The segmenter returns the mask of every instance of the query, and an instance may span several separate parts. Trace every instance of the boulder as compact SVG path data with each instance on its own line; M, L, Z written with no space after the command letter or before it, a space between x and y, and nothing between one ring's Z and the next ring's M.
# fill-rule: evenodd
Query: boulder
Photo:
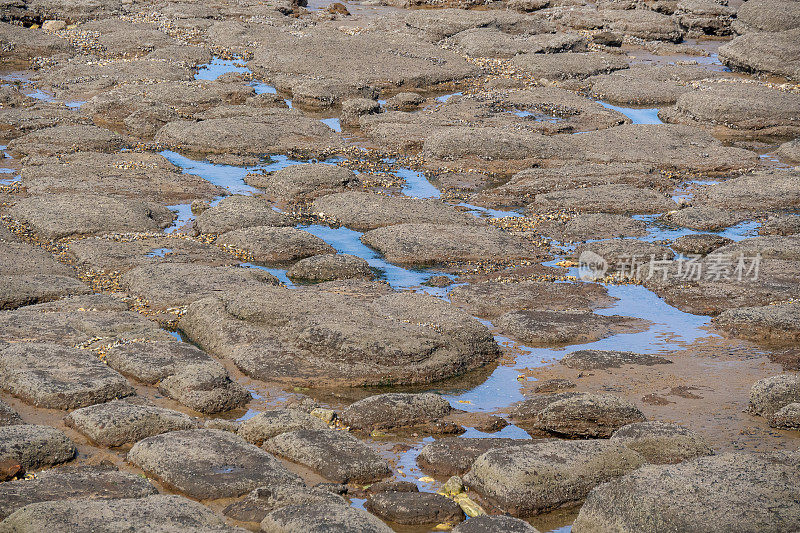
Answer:
M240 496L260 486L270 486L298 482L298 477L286 470L278 460L259 448L228 432L216 430L193 429L171 432L147 438L136 443L127 455L129 461L167 485L193 498L200 499L213 499Z
M324 505L329 504L347 506L346 500L341 496L323 488L313 487L307 487L301 484L281 484L283 485L259 487L250 492L245 498L226 507L223 513L228 517L241 522L260 522L271 512L288 506L305 505Z
M618 429L612 434L611 441L621 443L640 454L651 464L670 464L677 463L703 456L712 455L713 451L703 437L685 427L678 424L654 421L631 423Z
M77 449L74 443L61 431L50 426L21 424L0 427L0 461L12 461L18 464L25 470L36 470L70 461L77 455Z
M284 215L272 209L270 205L260 198L240 195L233 195L222 199L219 203L197 215L195 225L200 233L220 234L239 229L255 226L272 226L276 227L293 226L294 222Z
M306 231L297 228L287 227L253 226L224 233L218 237L216 243L221 246L243 252L251 260L263 263L285 262L294 261L315 255L335 253L335 249L320 238Z
M241 437L253 444L260 445L271 438L286 432L304 429L327 429L327 424L318 418L296 409L281 409L260 412L254 416L242 422L237 433Z
M189 365L206 364L211 365L215 360L202 350L190 344L172 341L138 342L129 342L112 346L106 354L105 360L111 368L124 375L152 386L165 378L177 373L182 368Z
M387 462L371 447L345 432L332 430L327 429L304 429L282 433L268 440L264 445L265 449L275 454L310 468L328 480L339 483L367 483L380 480L389 476L391 471Z
M163 379L160 383L158 388L161 393L196 411L207 414L212 414L242 407L250 401L251 395L243 386L232 380L224 366L216 362L188 364L179 368L176 372Z
M645 417L639 409L629 402L613 395L577 394L570 397L557 400L545 406L538 414L535 426L539 429L558 435L573 438L606 438L611 436L614 431L628 424L646 421Z
M438 439L424 446L417 457L417 463L424 471L437 476L445 476L460 475L467 472L478 457L489 450L522 444L529 441L522 439L498 438L470 438L449 437Z
M359 279L370 280L375 278L375 274L366 260L354 255L344 254L322 254L302 259L290 267L287 271L287 275L290 279L311 282L320 282L344 279Z
M800 60L797 55L800 38L800 27L783 31L750 33L737 37L720 47L718 51L720 61L733 70L748 72L762 73L785 77L794 80L800 79ZM792 4L791 1L784 4Z
M768 417L774 414L787 405L800 401L800 376L792 374L783 374L762 379L757 382L751 387L748 411L754 414Z
M550 80L563 80L575 78L582 79L594 75L611 72L628 66L627 61L623 58L604 53L590 52L588 53L573 53L547 54L529 53L516 56L511 60L511 64L536 79L544 78Z
M418 426L439 420L451 413L452 408L447 400L438 394L430 393L415 394L399 393L386 393L371 396L353 403L341 412L340 419L352 429L367 431L379 429L389 429Z
M769 422L770 427L788 430L796 430L800 429L800 402L796 402L788 404L777 411L770 417Z
M268 174L250 173L245 178L245 183L263 190L266 197L274 201L288 203L313 200L318 197L340 192L358 185L360 181L357 175L353 171L340 166L323 163L314 163L289 166Z
M645 330L648 322L638 319L613 315L601 315L584 311L550 311L520 310L505 313L496 320L495 325L508 335L524 343L537 346L580 344L596 341L619 333L633 333Z
M726 332L735 337L749 339L757 341L787 344L794 344L800 337L800 327L798 321L800 317L800 305L794 302L754 307L741 307L734 309L728 309L712 319L714 326L721 330Z
M539 531L528 523L522 520L509 516L498 515L500 516L482 515L468 519L457 526L453 529L453 533L538 533Z
M345 531L355 533L389 533L393 530L377 517L363 511L349 506L336 503L324 503L314 502L283 507L268 514L261 523L261 532L266 533L323 533L331 531Z
M580 350L569 353L560 360L561 364L576 370L591 370L615 368L619 368L623 365L636 365L651 366L659 364L669 364L673 362L663 357L645 354L640 354L632 352L607 350L590 350Z
M463 512L458 504L445 496L434 493L387 491L372 495L364 505L367 510L386 521L398 524L411 525L450 523L460 522L463 518Z

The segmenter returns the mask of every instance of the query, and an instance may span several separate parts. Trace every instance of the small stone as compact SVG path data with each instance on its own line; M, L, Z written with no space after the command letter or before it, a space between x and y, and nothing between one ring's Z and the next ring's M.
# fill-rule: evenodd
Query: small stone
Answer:
M5 459L0 462L0 482L4 482L19 478L25 475L25 469L20 465L19 461L12 459Z
M321 408L316 408L311 411L310 415L320 419L327 424L332 424L337 417L337 412L331 409Z
M442 487L442 492L447 496L455 496L465 491L463 480L458 476L451 476L448 480Z

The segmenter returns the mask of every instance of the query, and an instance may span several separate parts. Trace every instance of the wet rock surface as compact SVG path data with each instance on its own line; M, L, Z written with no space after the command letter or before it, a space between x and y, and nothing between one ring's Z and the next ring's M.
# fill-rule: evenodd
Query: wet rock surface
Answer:
M633 423L620 428L612 434L611 442L619 442L639 453L651 464L665 464L678 463L694 458L713 454L712 450L701 436L682 426L676 424L654 421Z
M345 531L356 531L362 533L388 533L392 530L384 522L372 515L355 508L337 504L324 504L314 503L311 504L290 505L274 511L267 515L261 523L261 531L272 533L322 532L335 528Z
M618 368L623 365L629 364L650 366L658 364L668 364L672 362L667 359L662 357L645 354L639 354L631 352L627 352L600 350L580 350L569 353L561 359L561 363L570 368L581 370L588 370Z
M463 517L463 513L458 504L442 495L422 492L403 492L389 491L375 494L367 501L365 508L377 516L387 521L402 524L434 524L459 522Z
M292 279L313 282L320 282L345 279L356 279L371 280L375 278L375 274L367 261L359 257L348 254L323 254L306 258L296 262L287 272L287 276Z
M496 324L502 331L526 344L537 345L557 345L579 344L599 340L618 333L631 333L642 330L645 326L640 320L617 316L606 316L583 311L545 311L524 310L510 312L498 317Z
M0 461L14 461L27 470L33 470L55 465L72 460L78 452L75 444L61 431L49 426L22 424L16 424L0 428Z
M463 474L467 472L478 457L489 450L521 444L526 441L520 439L500 438L449 438L438 439L433 443L426 445L420 452L417 458L418 464L427 472L442 476Z
M430 393L416 394L389 393L369 397L352 404L341 413L340 419L352 429L361 430L387 429L417 426L436 421L450 414L452 408L447 400L438 395Z
M490 516L486 515L472 518L456 526L453 531L457 533L482 533L499 532L501 531L511 533L533 533L539 531L525 521L508 516Z

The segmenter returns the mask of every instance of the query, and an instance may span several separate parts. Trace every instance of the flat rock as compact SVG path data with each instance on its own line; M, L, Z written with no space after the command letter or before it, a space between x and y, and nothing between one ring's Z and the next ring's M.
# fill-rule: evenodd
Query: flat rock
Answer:
M665 527L674 527L679 530L722 531L735 529L744 522L755 530L769 532L785 531L794 527L800 516L800 495L795 481L798 475L798 459L796 454L770 454L727 453L671 465L647 465L634 472L596 488L588 497L572 527L576 533L608 531L609 527L622 532L653 532ZM753 501L763 502L754 507Z
M468 214L457 211L441 201L433 199L419 199L400 196L389 196L366 192L353 192L334 193L317 199L312 203L312 212L321 217L332 220L357 231L364 231L391 225L409 223L453 224L478 225L477 219Z
M80 194L76 195L52 195L32 196L18 200L9 210L9 216L27 225L43 239L50 240L79 235L93 235L117 232L152 232L159 231L171 224L175 217L174 213L164 206L144 201L91 194Z
M179 496L165 495L154 495L141 498L112 499L106 500L80 499L35 503L18 510L6 519L0 527L2 531L25 533L60 530L78 533L87 533L101 531L109 533L122 533L133 530L166 531L178 533L203 532L235 533L243 530L228 526L224 520L202 504Z
M131 395L134 391L126 379L100 361L91 351L65 347L54 344L28 342L12 344L0 351L0 368L3 372L0 384L5 391L34 406L55 409L71 409L105 402L112 399Z
M536 428L550 433L571 438L599 438L610 437L614 431L625 425L646 420L641 411L631 403L616 396L603 394L576 394L576 395L549 403L537 415Z
M7 404L0 399L0 427L14 425L23 423L23 421L19 414L15 411Z
M624 365L636 365L651 366L659 364L670 364L672 361L663 357L624 351L602 350L580 350L569 353L560 360L561 364L573 369L580 370L593 370L600 369L619 368Z
M294 261L315 255L335 253L335 249L320 238L306 231L297 228L287 227L253 226L224 233L218 237L216 243L221 246L243 251L253 261L269 263Z
M271 438L286 432L304 429L328 429L327 424L318 418L296 409L280 409L261 412L241 423L237 434L252 444L260 445Z
M136 342L126 342L111 347L106 354L105 361L110 367L124 375L146 384L155 384L163 379L176 373L185 366L199 364L214 364L214 359L201 350L190 344L172 341Z
M430 393L413 394L399 393L386 393L368 397L352 404L341 412L340 419L352 429L370 431L378 429L388 429L423 425L440 419L450 414L452 408L447 400L438 394Z
M294 225L291 219L272 209L272 207L262 199L253 196L233 195L223 199L214 206L197 215L195 224L200 233L220 234L239 229L255 226L268 226L281 227Z
M307 487L303 485L281 484L283 485L260 487L253 490L243 499L228 506L223 512L226 516L242 522L260 522L271 512L284 507L310 504L319 505L333 504L334 505L347 506L346 500L341 496L323 488L313 487Z
M603 185L599 186L537 194L532 203L528 205L528 210L575 210L583 212L599 212L629 214L658 213L677 209L677 204L668 197L655 191L620 184L618 185Z
M65 467L38 472L34 479L13 481L0 484L0 519L4 519L14 512L28 505L42 502L85 499L98 499L140 498L158 493L155 487L147 480L140 476L119 471L113 467L84 467Z
M80 151L87 151L111 153L118 151L126 145L123 137L109 130L89 125L60 125L41 129L29 133L10 142L7 149L17 156L42 156L62 154L68 154Z
M365 509L387 521L399 524L416 525L424 524L457 523L463 519L463 513L459 505L451 499L435 493L417 492L405 492L390 491L374 494L368 499L365 505Z
M612 238L639 237L647 235L647 225L641 220L637 220L625 215L598 213L581 213L570 216L567 220L563 220L559 217L537 221L535 228L536 233L553 239L559 242L570 242Z
M595 486L612 480L632 471L647 463L642 456L620 444L597 440L584 441L545 441L492 450L480 456L465 477L465 482L503 510L515 516L530 516L561 507L575 505L582 501Z
M795 165L800 164L800 140L794 139L783 144L776 150L776 154L786 161Z
M733 242L731 239L715 234L693 234L681 236L677 238L671 243L670 247L677 252L684 254L689 254L706 255L724 246Z
M691 86L686 82L718 77L714 72L702 67L685 65L635 65L628 69L618 70L610 74L597 76L588 80L592 83L591 95L612 103L634 105L638 106L671 104L675 102L680 95L692 90Z
M532 243L489 226L466 227L459 225L427 224L400 224L368 231L361 238L362 242L380 251L388 261L395 263L421 265L441 263L451 261L485 261L534 260L538 261L547 256L546 252L537 249Z
M779 343L795 343L800 336L800 329L797 324L800 319L800 305L794 302L754 307L742 307L727 310L712 319L714 326L721 330L726 332L735 337L744 338L757 341Z
M618 442L639 453L651 464L669 464L678 463L703 456L712 455L713 451L704 438L687 428L676 424L655 421L633 423L622 427L614 431L610 442Z
M205 363L188 364L179 368L172 374L162 380L158 385L159 392L201 413L210 414L226 411L241 407L251 400L251 395L243 386L232 380L226 369L219 362Z
M564 311L577 309L586 311L596 308L609 306L614 300L602 285L585 283L567 284L524 280L516 283L507 283L496 281L485 281L454 287L449 294L451 301L456 305L479 317L492 318L501 315L510 310L530 309L554 311Z
M468 519L457 526L453 529L453 533L538 533L538 530L526 522L522 520L509 516L502 516L482 515Z
M522 439L498 438L476 438L448 437L446 438L438 439L431 443L424 446L417 457L417 464L426 472L442 477L463 474L467 472L478 457L489 450L522 444L529 441Z
M748 216L740 212L735 212L719 207L713 207L701 205L684 208L677 211L668 213L661 217L662 221L681 227L692 229L699 231L717 231L734 225L744 220Z
M591 53L531 54L524 54L517 56L511 60L512 65L529 74L536 79L563 80L574 78L580 79L599 74L611 72L628 66L627 61L620 57L603 53L589 52Z
M323 533L331 531L344 531L356 533L389 533L393 530L377 517L363 511L349 506L332 503L320 503L316 502L304 504L286 506L268 514L261 523L261 531L265 533Z
M791 214L772 216L759 228L759 235L795 235L800 233L800 216Z
M6 276L0 275L0 309L14 309L22 306L52 301L68 296L87 294L92 291L86 284L70 276L39 274L19 275Z
M782 374L758 380L751 388L748 412L766 417L773 415L788 404L800 402L800 377L793 374Z
M256 155L295 152L306 154L321 154L326 151L342 148L343 140L328 127L315 119L304 116L295 110L271 109L269 113L263 112L257 116L238 116L222 118L212 118L200 121L174 121L168 123L158 131L154 139L164 146L201 154L229 154Z
M381 286L369 285L352 297L352 289L343 290L341 285L322 284L295 289L263 286L240 292L232 292L200 301L190 306L180 323L180 328L192 341L214 354L231 358L244 373L257 379L323 387L345 384L423 383L462 373L485 364L497 358L498 348L487 328L462 311L438 299L425 295L388 293ZM438 324L436 329L426 324Z
M196 429L172 432L147 438L136 443L128 454L128 460L171 487L195 499L211 499L240 496L262 485L274 485L297 482L298 478L285 469L277 459L233 434L224 431Z
M317 197L339 192L358 185L360 181L357 175L351 170L335 165L320 163L313 164L292 165L269 174L249 174L245 179L247 184L264 190L265 196L273 201L283 202L287 203L312 200Z
M796 80L800 79L800 61L797 56L798 46L800 39L800 27L784 31L751 33L739 36L719 48L718 52L720 61L733 70L770 74Z
M92 441L103 446L112 447L135 442L147 437L171 431L195 428L196 424L190 417L177 411L154 406L133 404L123 401L114 401L85 407L71 412L65 419L66 425L75 429L85 435Z
M367 483L380 480L389 476L391 472L388 462L369 446L346 432L327 429L304 429L280 434L267 441L264 446L266 450L297 463L307 466L328 480L339 483Z
M287 276L292 279L310 282L320 282L345 279L359 279L370 280L375 278L375 274L366 260L350 254L325 254L301 259L288 269Z
M30 61L36 57L46 57L55 55L73 53L73 47L66 39L53 35L20 26L5 23L7 14L4 18L4 22L0 23L0 41L4 50L7 50L2 59L3 64L27 67ZM4 5L4 10L13 8L9 5Z
M800 403L796 402L787 405L778 410L770 417L769 421L770 427L789 430L796 430L800 429Z
M549 33L529 35L513 35L494 28L472 28L456 34L452 38L453 42L469 56L476 57L511 58L518 54L531 53L542 53L581 52L586 51L586 42L579 34L567 33Z
M757 210L761 209L794 210L800 205L800 170L789 168L760 171L705 187L697 196L697 205L705 205L730 210Z
M278 279L263 270L234 267L214 267L194 264L162 263L139 267L128 271L121 278L121 285L130 292L146 300L152 307L164 309L189 304L202 298L216 294L220 291L233 291L239 289L259 287L263 285L278 285Z
M48 426L38 425L19 424L0 427L0 460L17 462L26 471L35 470L63 463L72 460L78 452L74 443L60 430Z
M800 7L790 0L757 0L750 4L743 4L737 11L737 19L734 26L737 33L741 34L753 32L763 32L780 31L800 27Z
M588 343L621 333L633 333L645 330L648 322L638 319L614 315L600 315L585 311L540 311L529 309L508 312L498 318L495 324L503 332L524 343L532 345L563 345Z

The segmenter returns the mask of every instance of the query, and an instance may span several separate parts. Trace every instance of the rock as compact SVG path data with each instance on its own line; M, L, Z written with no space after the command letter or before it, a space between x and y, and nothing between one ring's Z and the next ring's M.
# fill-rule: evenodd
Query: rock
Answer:
M584 311L547 311L521 310L508 312L497 319L495 325L505 333L521 342L532 345L563 345L588 343L621 333L632 333L646 330L646 322L638 319L613 315L601 315Z
M251 394L237 382L232 381L227 371L220 363L207 363L189 364L181 367L175 372L161 381L158 388L161 393L201 413L210 414L227 411L243 406L251 400Z
M792 374L783 374L762 379L756 382L751 389L748 409L750 413L767 417L771 416L787 405L800 401L800 376Z
M418 224L399 224L369 231L361 237L362 242L381 252L388 262L410 265L425 265L456 261L487 261L532 260L539 261L545 256L545 252L538 250L533 244L492 227L467 227L458 225Z
M538 429L570 438L598 438L610 437L615 430L625 425L646 420L641 411L628 401L611 395L577 394L577 395L552 402L539 411L535 425Z
M678 463L699 457L713 454L713 450L701 436L685 427L676 424L656 421L632 423L615 430L611 438L611 442L619 442L642 455L650 464L669 464Z
M792 29L800 27L800 7L790 0L757 0L749 4L744 4L739 7L734 27L737 33L741 34L753 32L772 32Z
M535 35L512 35L493 28L470 28L451 37L455 44L469 56L476 57L511 58L519 54L536 53L585 52L587 47L584 39L579 34L558 33L552 34L548 33Z
M335 253L335 249L320 238L310 233L300 229L289 227L254 226L228 232L219 236L216 243L221 246L236 250L241 250L254 261L269 263L294 261L315 255Z
M214 267L196 264L158 263L135 268L123 274L120 283L128 292L146 300L151 307L157 309L166 309L187 304L222 291L233 291L238 289L255 288L264 285L276 285L280 283L273 275L261 270L237 267Z
M772 209L794 211L800 204L800 193L797 188L800 187L800 170L790 168L760 171L748 174L729 180L708 186L698 193L696 200L698 204L730 210L745 210ZM765 183L769 183L769 188L765 187Z
M200 233L220 234L239 229L256 226L272 226L276 227L293 226L294 224L289 218L276 211L268 204L259 198L250 196L234 195L222 199L219 203L197 215L195 224Z
M706 127L716 125L735 135L766 137L773 136L784 137L800 135L800 126L791 118L800 113L800 95L757 84L747 83L718 83L699 87L701 90L686 92L679 97L674 108L662 110L659 115L665 122L692 124Z
M45 57L56 56L73 52L73 48L66 39L24 27L5 23L7 19L7 10L12 8L4 3L4 22L0 22L0 43L5 51L1 61L6 67L15 66L27 68L35 57Z
M327 479L339 483L367 483L388 477L391 473L388 463L379 454L366 444L345 432L326 429L303 429L280 434L267 441L263 446L266 450L308 467Z
M97 195L82 194L80 195L52 195L32 196L18 200L9 210L10 216L27 225L43 239L50 240L79 235L94 235L115 232L157 232L171 224L175 217L174 213L163 206L148 202Z
M800 164L800 140L794 139L783 144L776 150L776 154L784 160L790 163L796 164Z
M134 391L125 378L101 362L92 352L45 343L26 342L13 344L0 351L0 368L2 372L0 386L5 391L34 406L55 409L72 409L104 402L120 397L131 395Z
M24 533L31 533L43 531L68 531L76 533L87 533L99 531L110 533L123 533L132 529L140 531L169 531L177 533L204 532L234 533L242 530L228 526L223 519L201 504L179 496L165 495L154 495L149 497L105 500L81 499L35 503L18 510L6 519L3 524L3 530Z
M612 269L611 274L617 273L628 277L643 278L650 275L651 261L666 260L673 259L675 254L668 248L659 244L631 239L615 239L613 240L602 240L578 246L573 253L573 257L577 258L580 263L580 256L587 252L592 252L606 262L609 267L618 267L616 272ZM654 276L659 273L654 271ZM657 266L654 262L653 267Z
M690 235L686 235L676 238L670 245L672 249L679 253L686 255L691 254L706 255L724 246L733 242L731 239L718 235L712 234L694 234Z
M273 437L289 431L294 431L302 429L328 429L327 424L320 419L298 410L292 409L280 409L261 412L243 422L237 434L252 444L260 445Z
M659 79L658 72L662 69L652 69L646 70L641 67L621 70L605 75L601 75L588 79L592 82L591 95L604 101L616 104L629 105L657 105L672 104L683 94L692 89L682 84L678 80L666 79Z
M570 353L563 357L560 362L569 368L580 370L593 370L600 369L619 368L623 365L636 365L651 366L659 364L669 364L673 362L663 357L645 354L640 354L632 352L605 350L579 350Z
M503 510L515 516L529 516L557 508L575 505L584 499L595 486L612 480L632 471L647 463L642 456L620 444L596 440L584 441L551 441L537 442L487 451L477 459L465 478L465 482Z
M145 405L139 405L122 401L113 401L103 404L99 404L78 409L70 413L65 420L66 425L75 429L85 435L96 444L108 447L112 447L135 442L147 437L171 431L195 428L196 424L189 416L174 410Z
M797 478L798 458L790 454L770 454L727 453L716 456L700 458L674 465L647 465L634 472L598 487L589 495L573 526L575 533L599 532L611 529L623 532L657 532L663 527L673 527L677 530L720 531L735 529L746 522L753 530L775 532L793 528L800 514L800 500L797 487L792 481ZM764 503L753 507L753 501Z
M600 285L584 283L578 284L567 284L524 280L519 282L509 283L494 281L485 281L454 287L449 295L452 302L477 316L490 319L501 315L510 310L529 309L564 311L575 309L587 310L599 307L606 307L614 301L608 294L606 289Z
M552 220L542 220L537 223L535 229L536 233L552 238L560 242L584 241L608 238L632 237L645 236L647 232L646 225L643 221L634 219L624 215L617 215L601 213L581 213L570 216L568 220L563 220L559 217Z
M357 231L364 231L391 225L408 223L454 224L479 225L477 219L466 213L457 211L439 200L389 196L366 192L354 192L332 194L316 199L312 205L312 212L321 217L332 220Z
M43 156L74 153L80 151L87 151L111 153L116 152L126 145L123 137L106 129L87 125L59 125L49 128L45 128L34 131L11 141L8 146L8 150L16 156Z
M340 419L352 429L368 431L418 426L438 420L450 414L452 408L447 400L438 394L430 393L415 394L397 393L386 393L371 396L353 403L341 413Z
M592 35L592 42L601 46L618 47L622 46L623 42L623 37L620 35L612 32L606 31L602 31L602 32Z
M359 279L370 280L374 279L375 275L367 261L357 256L346 254L324 254L302 259L290 267L287 272L287 276L292 279L313 282L321 282L342 279Z
M380 103L374 100L363 98L357 98L344 101L342 107L340 118L341 124L345 126L358 127L360 118L365 115L380 113L381 109Z
M656 213L677 209L677 204L668 197L655 191L619 184L621 185L604 185L579 189L552 192L536 195L533 202L527 206L529 210L575 210L585 212L603 212L629 214Z
M391 110L403 111L407 112L416 110L422 105L425 100L421 95L411 92L402 92L393 96L387 100L385 105L386 109Z
M800 233L800 216L788 214L790 215L778 215L769 219L763 224L759 230L759 235L795 235Z
M284 484L271 487L260 487L252 491L243 499L228 506L223 512L227 516L238 521L249 522L261 522L270 512L287 506L304 505L324 505L328 504L346 506L347 502L339 495L327 490L315 487L311 488L299 484L297 485Z
M676 22L670 17L657 12L645 9L635 9L631 10L603 10L604 27L611 31L636 38L651 41L655 40L673 42L680 42L683 36L683 32Z
M460 522L463 518L463 514L459 505L449 498L435 493L415 492L398 492L382 492L372 495L367 501L365 508L377 516L392 523L414 525L426 524L455 523Z
M727 1L707 0L679 0L673 17L682 28L686 30L687 34L700 36L709 35L729 35L731 31L731 23L736 17L736 9L727 5Z
M479 456L492 449L518 445L527 441L523 439L497 438L466 438L448 437L438 439L422 448L417 458L418 465L426 472L439 476L461 475L468 471Z
M215 354L231 358L244 373L257 379L274 380L305 386L326 387L343 384L352 385L416 383L428 382L477 368L497 357L498 349L487 328L463 312L436 298L415 294L387 294L383 286L369 284L357 298L349 296L349 286L321 284L297 289L266 287L218 295L191 305L179 324L180 328L193 342ZM429 327L426 323L437 323L437 329Z
M0 399L0 427L13 425L20 424L24 423L20 415L4 402Z
M5 275L0 274L0 309L15 309L22 306L52 301L69 296L87 294L91 292L90 288L82 282L69 275L39 274ZM0 265L1 270L4 265Z
M524 54L517 56L511 60L512 65L531 75L534 79L564 80L574 78L582 79L591 76L628 67L627 61L622 58L603 53L590 52L590 53L535 54Z
M89 499L100 500L126 498L141 498L158 493L148 480L140 476L128 473L120 472L114 467L83 467L65 467L38 472L34 479L21 480L0 484L0 519L4 519L14 512L28 505L42 502Z
M297 476L287 471L277 459L233 434L224 431L196 429L192 430L175 431L147 438L136 443L128 454L128 460L146 472L156 477L169 486L195 499L213 499L239 496L263 485L272 486L298 482Z
M48 426L38 425L18 424L9 426L0 427L0 460L5 461L9 460L17 462L22 468L29 471L59 464L72 460L78 452L74 443L60 430Z
M291 505L279 509L268 514L261 523L261 531L265 533L322 533L333 530L357 533L389 533L393 530L379 519L363 511L349 506L332 503L307 503L309 504Z
M770 417L769 422L770 427L781 429L792 430L800 429L800 403L796 402L788 404L777 411Z
M400 481L388 480L386 481L380 481L372 484L365 488L365 492L368 494L375 494L385 492L420 492L418 487L414 482L406 481Z
M170 122L161 128L155 136L155 141L167 147L202 154L227 154L258 155L266 153L282 153L295 152L310 155L322 154L326 151L341 148L343 143L340 137L325 125L315 119L303 116L296 110L285 110L278 108L262 109L260 114L255 116L238 116L219 118L211 118L197 122L181 120Z
M531 388L531 392L538 394L547 393L552 393L575 388L577 385L571 380L560 378L551 379L535 382Z
M800 62L797 58L798 42L800 38L800 28L796 28L772 33L752 33L739 36L719 48L718 52L720 61L733 70L771 74L788 78L794 80L800 79Z
M662 218L663 221L679 226L700 231L717 231L734 225L742 221L746 216L741 213L733 212L729 210L715 207L701 206L693 206L669 213L665 214Z
M794 343L800 336L800 329L798 329L798 319L800 319L800 306L794 302L754 307L743 307L727 310L712 319L713 323L717 328L727 332L733 336L762 342L785 343Z
M119 344L110 348L106 354L105 361L110 367L124 375L146 384L155 384L189 365L202 364L214 365L214 359L201 350L187 343L171 341L156 341L154 342L131 342Z
M498 516L482 515L470 519L458 525L453 529L453 533L539 533L539 530L523 520L509 516L502 515Z
M264 190L265 196L274 201L287 203L312 200L318 197L340 192L359 185L360 181L357 175L352 171L340 166L322 163L292 165L268 174L262 174L252 173L244 177L247 184Z

